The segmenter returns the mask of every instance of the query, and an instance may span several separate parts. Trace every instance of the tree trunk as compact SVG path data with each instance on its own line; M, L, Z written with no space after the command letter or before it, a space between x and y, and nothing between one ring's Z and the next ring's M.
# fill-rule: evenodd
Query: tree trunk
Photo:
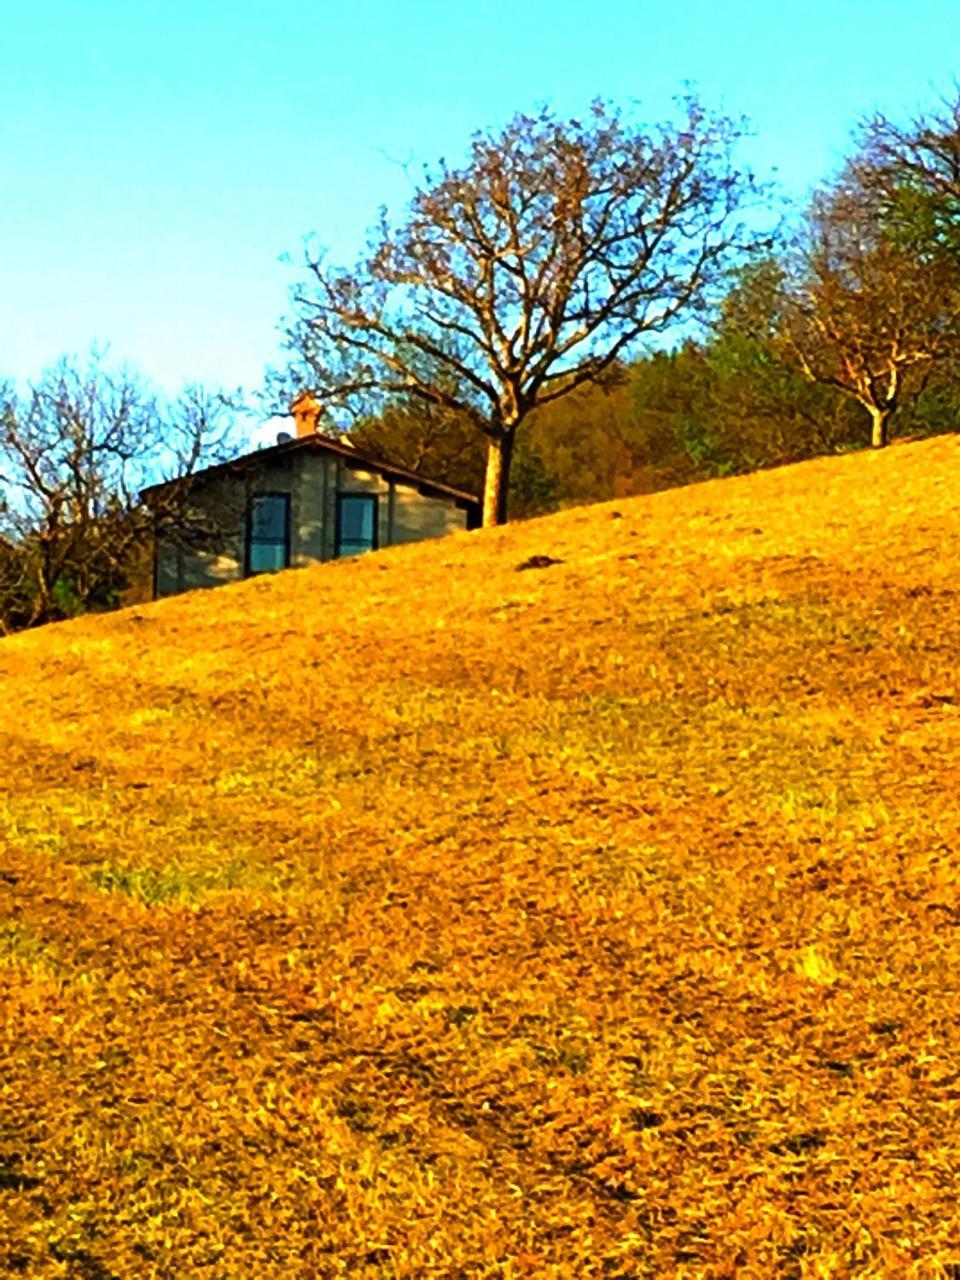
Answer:
M871 418L871 447L876 448L882 448L888 444L889 436L889 421L891 410L887 408L872 407L869 411Z
M488 443L483 500L482 526L486 527L504 524L507 520L507 504L509 484L509 474L512 457L514 436L512 431L494 437L490 437Z

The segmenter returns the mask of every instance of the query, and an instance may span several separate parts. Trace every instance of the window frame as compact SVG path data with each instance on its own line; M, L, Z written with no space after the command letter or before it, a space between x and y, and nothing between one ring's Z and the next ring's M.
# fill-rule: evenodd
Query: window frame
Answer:
M335 558L344 558L345 554L341 549L342 537L342 512L344 500L358 500L370 503L373 507L372 540L371 545L363 552L357 551L345 553L347 557L378 550L380 546L379 534L380 516L380 494L358 491L342 490L337 492L336 499L334 549Z
M291 496L289 492L269 490L263 490L251 494L247 505L245 539L244 571L246 577L257 576L263 573L278 572L291 566ZM284 564L278 569L253 569L251 562L254 543L253 531L254 510L257 502L264 499L279 499L283 501L284 517L284 536L282 544L275 540L257 539L257 545L270 546L282 545L284 552Z

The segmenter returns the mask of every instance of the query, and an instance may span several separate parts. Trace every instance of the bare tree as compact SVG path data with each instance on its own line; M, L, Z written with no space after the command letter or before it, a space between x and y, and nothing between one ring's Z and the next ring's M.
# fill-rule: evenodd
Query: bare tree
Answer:
M811 381L836 388L859 403L870 417L872 446L881 447L888 443L891 417L905 401L917 395L933 368L960 355L960 257L932 251L919 223L891 217L891 209L903 209L896 186L881 182L866 153L857 156L836 184L815 198L785 291L781 347Z
M861 182L874 193L883 208L889 225L916 244L922 243L927 253L960 254L960 89L950 98L944 98L937 110L917 117L904 126L879 113L861 129L859 156L854 163Z
M128 582L134 566L164 523L174 524L183 511L183 490L175 486L161 509L143 507L138 491L151 480L171 475L184 477L206 462L215 460L226 443L232 405L226 397L189 386L175 405L164 405L132 371L112 369L96 352L84 362L63 359L20 396L8 387L0 395L0 534L7 534L0 584L0 610L7 627L26 626L113 603Z
M732 150L743 130L729 119L710 117L695 100L686 100L683 121L645 130L630 124L617 109L598 101L586 120L560 120L550 111L515 117L500 134L477 133L466 166L426 169L402 225L392 226L384 213L364 257L352 271L329 267L318 254L309 254L307 282L294 293L296 317L288 332L289 345L323 404L368 412L378 397L397 397L465 417L486 440L484 524L501 523L506 517L510 464L516 432L532 411L601 376L645 335L662 331L678 317L704 306L729 257L750 240L740 213L755 184L733 166Z

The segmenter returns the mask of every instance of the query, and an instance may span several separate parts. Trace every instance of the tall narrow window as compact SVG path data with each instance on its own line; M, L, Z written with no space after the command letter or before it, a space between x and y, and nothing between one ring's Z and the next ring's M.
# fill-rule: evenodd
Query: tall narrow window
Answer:
M337 502L337 556L350 556L376 549L378 545L378 501L376 495L358 494L339 494Z
M254 496L251 503L248 524L247 557L247 573L252 574L277 570L288 567L290 559L290 499L288 494L267 493Z

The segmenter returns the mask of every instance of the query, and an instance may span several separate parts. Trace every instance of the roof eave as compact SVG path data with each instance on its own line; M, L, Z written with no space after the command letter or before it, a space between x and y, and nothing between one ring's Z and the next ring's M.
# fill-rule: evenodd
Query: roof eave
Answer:
M435 495L452 498L459 503L480 507L480 497L397 465L373 458L358 452L351 446L343 444L319 433L278 443L208 467L191 475L157 483L140 490L140 497L146 499L147 495L190 481L229 473L234 470L245 470L258 463L304 449L313 449L335 454L358 468L369 468L395 481L416 486L422 493L430 489Z

